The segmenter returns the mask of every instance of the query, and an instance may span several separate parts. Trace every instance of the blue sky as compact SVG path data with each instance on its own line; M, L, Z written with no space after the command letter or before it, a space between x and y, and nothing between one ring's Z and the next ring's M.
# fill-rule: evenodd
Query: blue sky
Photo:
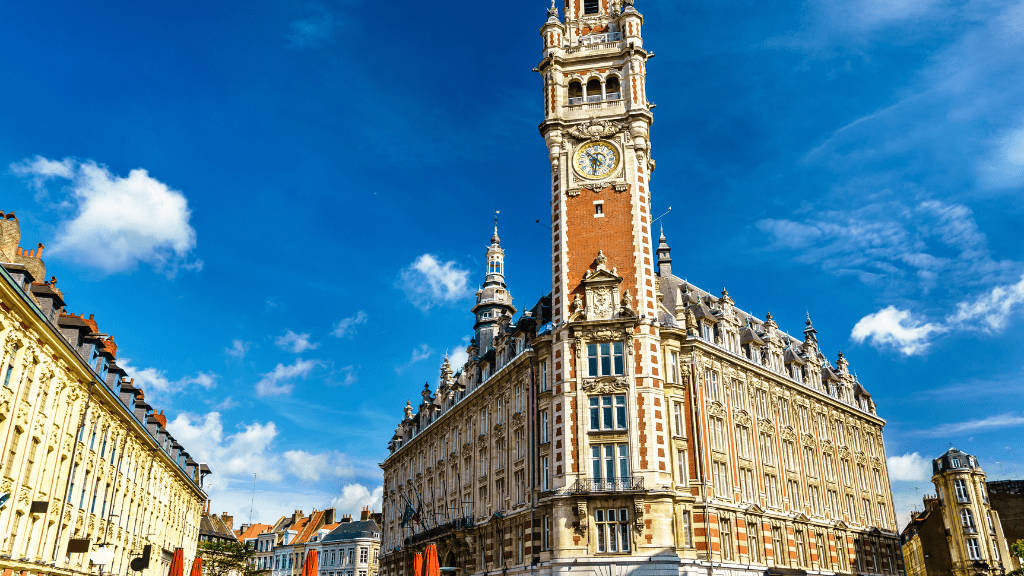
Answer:
M115 335L121 357L192 453L211 462L213 507L246 519L270 521L295 508L379 506L379 467L404 403L435 378L444 351L461 351L472 329L471 296L482 277L493 209L499 209L510 289L523 309L549 290L548 231L534 222L548 214L546 152L536 127L541 118L539 27L545 18L546 1L447 6L403 1L132 3L114 0L102 3L12 3L0 9L0 111L0 209L18 213L26 247L46 243L48 267L68 296L70 312L96 314L102 330ZM927 461L952 445L977 455L992 477L1024 477L1024 354L1024 247L1018 234L1024 211L1024 1L871 0L776 2L638 0L648 47L658 54L649 67L649 95L658 105L653 133L653 211L675 210L664 220L677 273L712 291L727 287L739 305L798 333L809 309L831 358L843 350L888 421L886 440L900 511L929 489Z

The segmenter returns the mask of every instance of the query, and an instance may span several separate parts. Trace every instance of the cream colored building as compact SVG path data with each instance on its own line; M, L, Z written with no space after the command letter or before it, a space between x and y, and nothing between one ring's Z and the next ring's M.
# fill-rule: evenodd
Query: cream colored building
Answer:
M95 319L64 313L64 297L53 278L47 281L41 246L29 252L20 248L20 230L15 214L0 214L0 467L0 492L10 496L0 511L0 571L69 575L75 573L128 572L131 560L141 555L146 545L152 546L151 562L142 575L163 576L175 548L183 548L188 562L194 557L205 496L200 484L205 470L166 431L166 419L145 403L143 391L134 387L117 364L114 337L99 333ZM101 565L90 563L103 556L102 546L111 557Z
M902 533L902 546L908 574L915 576L951 575L955 576L1002 575L1016 568L998 511L992 508L986 482L986 476L976 458L952 447L948 452L933 461L933 481L937 495L924 497L924 510L913 514L910 522Z
M646 94L649 53L642 35L644 20L631 1L570 0L564 4L564 19L553 4L541 30L544 119L539 128L547 144L551 175L551 254L538 255L533 265L551 267L552 292L520 314L505 280L506 256L513 267L518 254L502 245L496 229L486 256L487 270L473 310L475 334L465 366L442 365L438 386L423 388L418 406L408 403L385 460L381 571L388 576L409 575L414 553L435 542L442 564L459 574L623 574L635 570L662 575L903 574L882 436L885 421L841 354L831 363L819 348L817 332L807 317L796 337L782 330L771 314L759 318L739 308L727 291L715 296L673 275L671 250L663 234L656 245L651 210L653 107Z

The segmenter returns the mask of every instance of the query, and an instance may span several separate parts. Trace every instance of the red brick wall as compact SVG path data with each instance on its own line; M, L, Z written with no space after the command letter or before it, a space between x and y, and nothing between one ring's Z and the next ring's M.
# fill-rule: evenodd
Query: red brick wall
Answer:
M635 294L637 273L634 257L635 244L632 223L632 212L631 191L617 193L610 187L596 194L585 189L579 196L568 198L566 211L567 261L566 268L571 294L578 293L582 296L583 292L580 283L587 271L591 269L600 249L608 259L607 265L608 269L617 268L617 274L624 279L620 289L623 293L628 290L636 301L639 295ZM603 218L595 218L594 200L604 200Z

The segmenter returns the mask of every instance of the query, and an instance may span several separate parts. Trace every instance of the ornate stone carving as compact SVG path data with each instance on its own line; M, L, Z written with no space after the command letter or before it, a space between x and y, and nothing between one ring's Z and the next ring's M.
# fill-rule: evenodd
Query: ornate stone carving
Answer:
M725 410L722 404L717 401L713 401L708 407L707 411L709 415L716 416L720 417L725 415Z
M472 443L465 443L462 449L462 454L463 458L468 459L472 457Z
M601 394L612 393L628 389L628 380L624 377L609 377L607 378L591 378L583 380L582 388L584 392L594 394Z
M642 498L634 498L634 524L637 531L642 533L644 526L644 521L643 517L645 508L644 507L644 502Z
M585 141L611 136L623 130L623 124L621 123L603 120L591 120L572 127L568 130L571 135L576 138Z
M576 512L579 518L578 527L580 532L585 535L588 529L588 514L587 503L584 501L579 501L576 506Z
M524 425L525 421L525 417L522 412L518 412L512 415L512 422L514 427L520 427Z

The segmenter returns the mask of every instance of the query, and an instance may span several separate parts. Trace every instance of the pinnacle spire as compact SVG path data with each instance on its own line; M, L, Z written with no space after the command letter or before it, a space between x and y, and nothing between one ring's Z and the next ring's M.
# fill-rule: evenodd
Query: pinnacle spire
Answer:
M498 215L500 214L500 210L495 210L494 225L494 233L491 239L492 245L500 245L500 238L498 234Z

